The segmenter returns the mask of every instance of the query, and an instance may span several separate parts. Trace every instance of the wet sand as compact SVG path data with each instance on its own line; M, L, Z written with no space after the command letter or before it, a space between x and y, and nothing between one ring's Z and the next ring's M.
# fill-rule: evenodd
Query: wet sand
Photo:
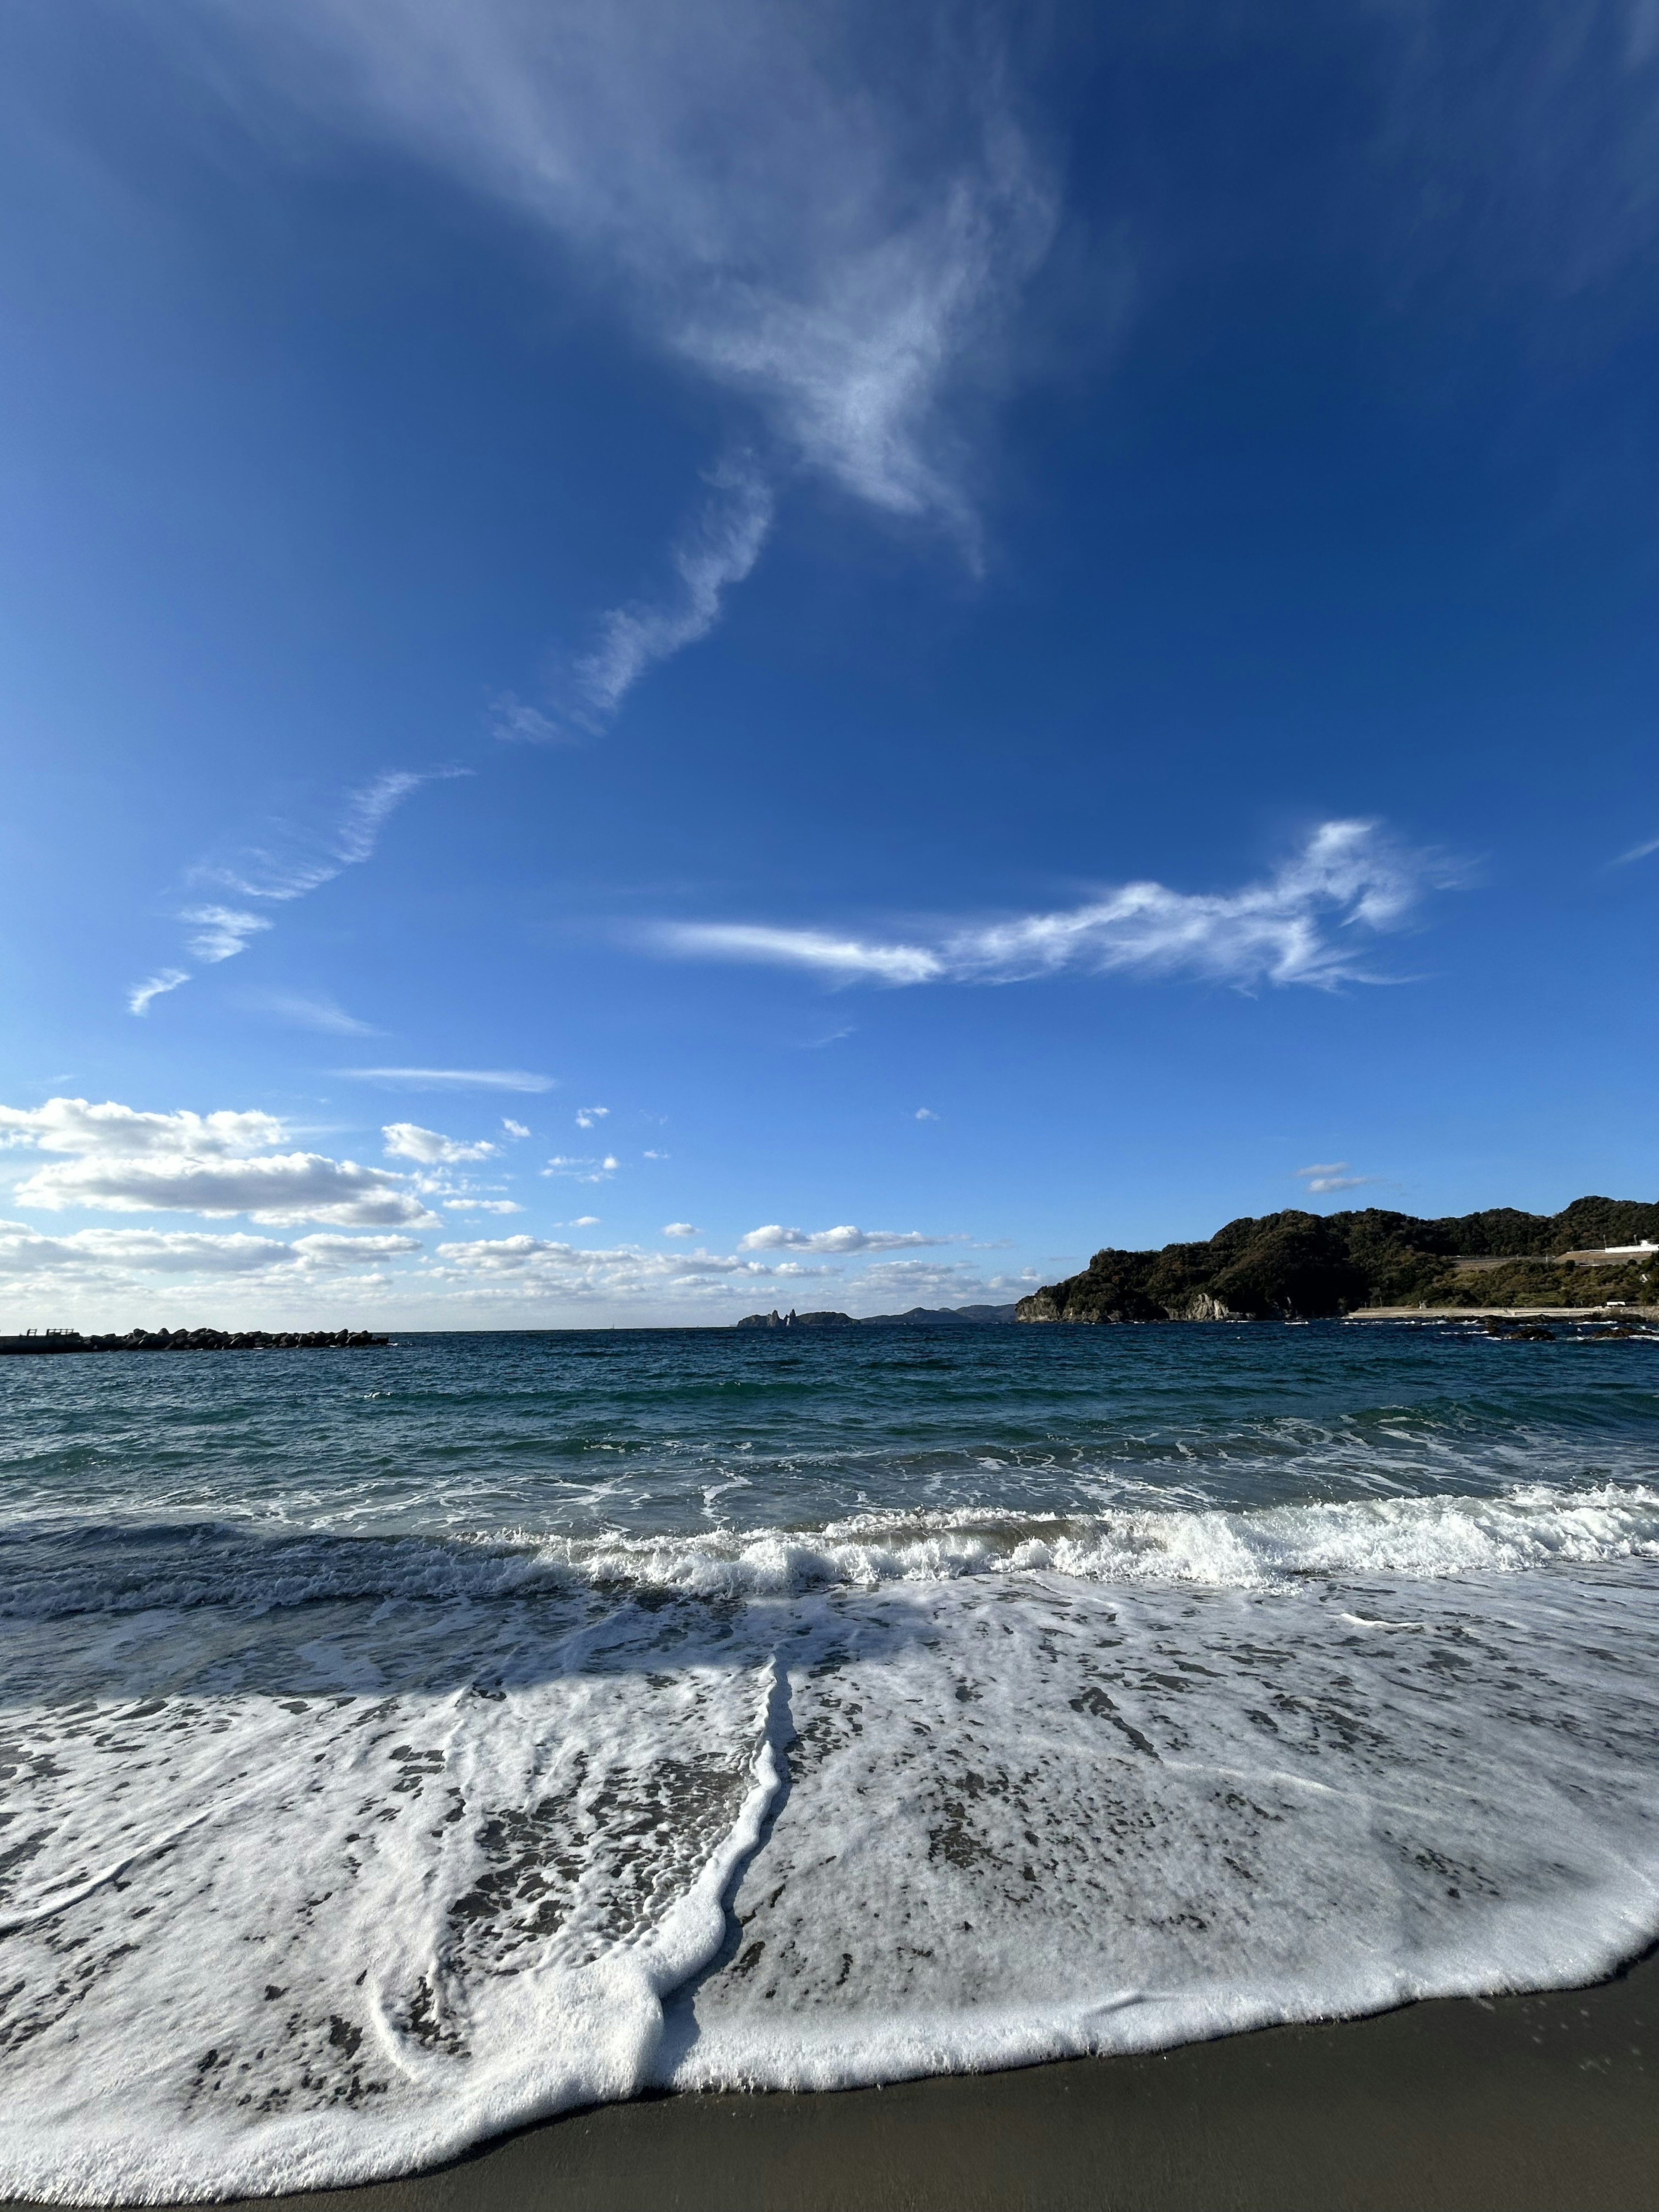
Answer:
M1139 2057L1076 2061L837 2094L669 2096L570 2115L487 2145L447 2168L392 2183L282 2200L294 2212L966 2212L971 2208L1140 2212L1656 2212L1659 2206L1659 1954L1652 1954L1615 1980L1586 1990L1525 1997L1430 2002L1363 2021L1275 2029Z

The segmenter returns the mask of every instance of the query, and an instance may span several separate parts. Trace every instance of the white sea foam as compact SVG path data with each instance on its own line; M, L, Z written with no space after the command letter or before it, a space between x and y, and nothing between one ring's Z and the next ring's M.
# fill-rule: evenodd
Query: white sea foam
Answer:
M552 1547L560 1561L593 1581L734 1598L1050 1569L1086 1582L1268 1589L1313 1577L1339 1579L1376 1573L1429 1578L1471 1573L1516 1572L1556 1559L1580 1562L1659 1557L1659 1490L1603 1485L1572 1491L1533 1484L1496 1495L1390 1498L1241 1510L1153 1510L1037 1516L981 1510L865 1513L811 1530L708 1531L687 1536L606 1537Z
M146 1528L147 1547L135 1556L110 1547L100 1528L87 1544L64 1543L40 1559L38 1528L27 1530L15 1571L0 1589L0 1617L49 1619L78 1613L230 1605L259 1613L331 1600L494 1601L568 1589L654 1591L735 1601L1049 1570L1086 1582L1265 1590L1376 1573L1424 1578L1521 1571L1548 1563L1659 1559L1659 1488L1605 1483L1569 1489L1532 1483L1489 1495L1406 1496L1258 1507L1036 1514L981 1508L860 1513L814 1527L704 1529L690 1534L558 1535L509 1528L452 1540L341 1532L325 1523L293 1531L250 1521Z
M453 1543L220 1525L155 1533L112 1564L94 1536L70 1542L9 1624L1 1759L9 1775L0 1885L0 2047L7 2051L0 2193L61 2201L155 2201L329 2185L410 2170L515 2123L652 2085L830 2086L1166 2043L1267 2021L1364 2011L1418 1995L1567 1984L1604 1972L1659 1933L1659 1492L1609 1486L1227 1512L865 1514L797 1533Z

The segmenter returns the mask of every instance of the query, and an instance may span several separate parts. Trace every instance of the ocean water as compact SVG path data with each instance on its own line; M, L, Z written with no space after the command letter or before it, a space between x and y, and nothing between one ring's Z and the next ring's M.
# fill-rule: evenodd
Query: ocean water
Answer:
M830 2087L1171 2042L1443 1994L1565 1985L1604 1975L1659 1936L1659 1341L1497 1344L1473 1328L1327 1324L1297 1327L408 1336L383 1350L0 1361L0 2193L78 2202L167 2200L341 2183L405 2171L537 2116L658 2086Z

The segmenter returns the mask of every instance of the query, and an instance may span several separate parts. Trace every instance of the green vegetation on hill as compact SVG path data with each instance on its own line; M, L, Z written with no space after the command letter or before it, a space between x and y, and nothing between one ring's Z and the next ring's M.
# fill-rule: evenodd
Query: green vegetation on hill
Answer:
M1374 1207L1322 1217L1297 1210L1231 1221L1206 1242L1171 1244L1156 1251L1101 1250L1082 1273L1022 1299L1015 1315L1019 1321L1099 1323L1204 1319L1321 1317L1369 1305L1596 1305L1614 1298L1638 1304L1656 1299L1659 1254L1619 1264L1579 1264L1559 1255L1659 1238L1659 1205L1589 1196L1548 1217L1500 1207L1464 1216L1423 1219ZM1504 1262L1477 1269L1459 1267L1467 1258Z

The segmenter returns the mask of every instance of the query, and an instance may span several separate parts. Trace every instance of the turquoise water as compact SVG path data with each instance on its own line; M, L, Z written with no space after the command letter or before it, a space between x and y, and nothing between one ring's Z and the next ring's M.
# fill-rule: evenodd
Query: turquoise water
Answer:
M15 2091L0 2128L0 2188L85 2199L295 2186L407 2169L535 2114L660 2084L830 2085L1158 2043L1446 1990L1556 1984L1605 1972L1659 1932L1655 1589L1659 1576L1659 1342L1498 1343L1472 1327L1333 1325L407 1336L383 1349L0 1361L0 1581L7 1785L0 1838L0 2026Z

